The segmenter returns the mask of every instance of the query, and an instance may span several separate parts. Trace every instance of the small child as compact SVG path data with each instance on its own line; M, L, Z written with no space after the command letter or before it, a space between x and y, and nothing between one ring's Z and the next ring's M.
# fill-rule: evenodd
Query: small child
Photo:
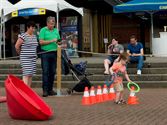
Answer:
M129 78L128 73L127 75L126 65L128 61L128 57L129 57L128 53L124 52L120 54L117 63L116 61L110 69L111 76L114 72L115 73L117 74L115 79L113 83L115 91L116 91L116 95L115 102L117 104L126 104L126 102L127 101L123 100L123 89L124 91L123 83L123 79L124 75L125 77L128 82L132 82L131 81Z

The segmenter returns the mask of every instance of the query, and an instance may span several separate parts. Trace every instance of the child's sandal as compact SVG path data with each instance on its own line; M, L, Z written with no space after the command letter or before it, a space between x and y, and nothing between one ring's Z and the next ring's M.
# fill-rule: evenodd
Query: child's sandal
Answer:
M121 104L121 102L120 101L116 101L113 103L117 104Z
M124 100L120 100L120 103L122 104L126 104L128 103Z

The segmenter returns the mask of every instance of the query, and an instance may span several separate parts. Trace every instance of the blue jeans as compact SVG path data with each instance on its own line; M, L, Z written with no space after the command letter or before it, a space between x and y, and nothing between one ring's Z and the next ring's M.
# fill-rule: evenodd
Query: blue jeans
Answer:
M144 60L143 62L143 56L130 56L130 62L133 63L137 63L137 70L142 70Z
M47 91L48 92L53 90L54 79L56 71L57 63L57 52L48 52L50 53L45 53L41 55L41 59L42 73L42 85L43 91Z

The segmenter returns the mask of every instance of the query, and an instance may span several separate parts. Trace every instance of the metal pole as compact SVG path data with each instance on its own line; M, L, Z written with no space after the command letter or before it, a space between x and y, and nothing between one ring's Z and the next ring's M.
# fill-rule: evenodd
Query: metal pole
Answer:
M2 41L2 33L3 35L2 28L2 10L3 12L2 8L0 11L1 15L0 24L0 58L2 58L2 53L1 49Z
M3 57L5 61L6 57L6 51L5 53L6 47L5 48L6 45L5 36L6 38L5 33L5 22L4 15L2 16L3 20Z
M152 44L154 36L153 23L153 13L150 13L151 19L151 40L150 45L151 49L150 47L150 51L152 54Z

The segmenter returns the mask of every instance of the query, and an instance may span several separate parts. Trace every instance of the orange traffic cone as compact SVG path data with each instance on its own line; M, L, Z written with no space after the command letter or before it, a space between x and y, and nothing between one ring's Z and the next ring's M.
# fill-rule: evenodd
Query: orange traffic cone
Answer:
M115 96L115 91L113 87L113 84L111 84L109 91L109 100L114 100L116 95Z
M85 87L84 94L82 98L82 105L90 105L91 103L90 104L90 99L89 94L88 87Z
M90 92L90 102L91 104L95 104L96 102L96 98L95 93L94 86L92 86Z
M2 102L6 102L7 98L6 100L6 96L0 96L0 104Z
M104 101L108 101L109 99L107 87L107 85L104 85L103 90L103 99Z
M98 86L97 90L96 99L97 104L98 103L103 102L103 99L101 86Z
M137 97L135 95L134 89L135 90L134 86L131 87L130 95L128 99L128 104L131 105L139 104Z

